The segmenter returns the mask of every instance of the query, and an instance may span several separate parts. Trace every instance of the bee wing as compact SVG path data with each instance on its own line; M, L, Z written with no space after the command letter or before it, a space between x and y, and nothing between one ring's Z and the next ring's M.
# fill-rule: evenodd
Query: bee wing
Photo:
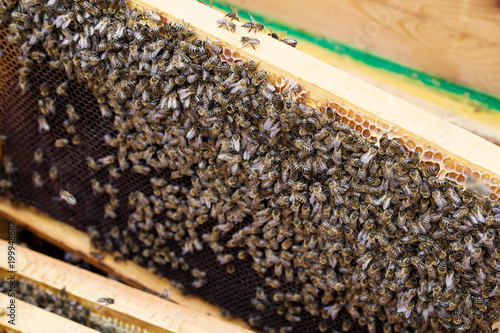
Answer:
M285 31L281 32L278 36L278 37L280 40L284 38L286 36L287 32L288 31Z
M251 19L254 23L258 23L257 22L249 12L249 15Z

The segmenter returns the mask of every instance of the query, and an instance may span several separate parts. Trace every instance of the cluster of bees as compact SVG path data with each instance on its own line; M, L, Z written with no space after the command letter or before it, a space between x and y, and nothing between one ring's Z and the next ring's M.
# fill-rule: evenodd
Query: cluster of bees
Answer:
M234 20L239 21L238 9L231 7L231 12L225 15L225 17L217 20L217 24L219 24L219 28L224 28L234 33L236 32L236 24L233 22ZM286 32L278 34L272 31L272 30L269 26L269 36L295 48L297 44L297 40L289 37L285 38ZM249 14L251 21L243 24L241 27L248 29L249 34L253 29L255 33L260 32L264 30L264 25L261 23L256 21L251 14ZM243 48L249 45L255 50L255 46L260 44L260 40L256 38L252 38L247 36L242 36L240 41L243 45L242 49Z
M422 163L418 152L410 153L395 139L365 139L339 120L334 107L314 108L304 104L302 89L293 79L280 88L270 83L253 60L230 63L221 60L222 45L199 39L188 23L166 22L158 13L128 8L124 0L117 3L99 0L61 1L10 0L1 12L10 29L9 41L22 49L22 64L43 60L64 71L69 79L87 84L98 102L103 118L113 119L113 129L103 139L115 153L85 158L90 175L107 170L111 181L102 185L95 176L88 185L96 196L108 201L102 218L111 224L123 217L115 212L121 205L130 210L125 229L115 225L108 234L90 227L93 246L107 252L119 251L123 257L158 271L167 266L190 274L191 288L211 288L210 274L189 263L185 256L213 256L230 276L243 263L249 264L262 279L255 283L255 296L249 300L248 323L267 332L291 332L307 315L317 318L317 328L324 333L334 326L348 332L355 322L374 333L377 321L383 322L384 331L490 331L491 323L500 320L500 250L499 246L500 207L447 180L438 177L439 167ZM120 202L116 185L132 173L148 180L150 187L130 188L127 202ZM271 312L283 318L287 325L273 328L265 322ZM228 28L237 15L234 10L218 23ZM70 205L77 204L75 197L66 191L60 195ZM20 86L29 90L29 75L21 73ZM353 317L339 324L335 320L343 310ZM245 27L258 31L264 28L259 22L249 22ZM78 149L67 141L60 149ZM84 110L71 110L73 119ZM43 107L51 107L46 99Z
M64 288L57 293L54 293L35 284L30 281L20 279L16 279L16 298L33 305L73 321L104 333L118 333L125 332L126 329L115 324L108 320L99 318L91 314L90 309L85 307L75 300L68 298ZM0 292L5 293L10 290L10 282L4 279L0 279Z

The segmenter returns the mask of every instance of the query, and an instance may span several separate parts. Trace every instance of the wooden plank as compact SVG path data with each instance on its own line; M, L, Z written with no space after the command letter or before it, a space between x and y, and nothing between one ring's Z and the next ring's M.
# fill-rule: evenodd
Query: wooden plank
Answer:
M423 156L423 160L443 165L441 176L462 174L459 178L463 181L472 174L490 182L493 192L491 199L495 200L500 197L500 164L498 158L500 151L499 147L471 133L366 83L338 69L324 63L260 32L255 35L261 42L255 51L250 47L242 49L240 39L245 30L240 28L236 34L219 28L216 21L222 17L221 13L196 1L166 0L149 0L145 2L137 0L133 2L145 8L163 11L169 20L180 22L187 21L200 37L220 41L230 49L235 50L244 59L253 59L260 63L260 67L268 72L287 79L296 79L309 93L309 102L318 106L322 103L333 102L341 104L342 114L353 119L358 119L360 124L368 122L376 127L372 134L380 136L386 133L390 138L397 137L408 144L421 146L424 151L432 152Z
M500 111L494 105L484 104L473 98L468 94L459 94L442 88L424 84L420 79L412 77L406 73L402 73L366 62L358 56L337 51L333 46L338 44L332 41L332 49L319 45L313 40L309 40L296 35L294 31L289 32L294 37L298 37L298 49L324 62L340 69L368 83L454 124L486 139L500 146ZM268 17L275 22L273 17ZM244 11L239 13L243 15Z
M305 40L299 40L299 46L300 50L316 58L342 70L366 82L441 118L484 138L500 146L500 112L485 105L478 106L478 102L471 99L467 96L459 95L434 87L429 86L414 78L385 69L371 66L361 61L357 61L348 55L337 53Z
M339 41L387 58L391 60L484 92L500 96L500 58L496 55L500 54L500 7L498 1L492 0L463 1L445 0L419 0L411 1L389 0L364 1L352 0L279 0L275 1L259 0L228 0L227 2L244 10L252 11L273 17L295 27Z
M247 332L248 325L240 319L229 318L222 316L218 307L194 296L183 296L180 290L172 286L168 279L152 274L149 270L138 265L131 261L115 261L113 255L103 253L103 259L98 259L90 254L93 250L91 246L89 237L84 233L68 225L53 219L31 207L19 204L15 205L8 200L0 197L0 213L48 241L62 248L78 255L95 266L114 275L121 280L133 286L153 291L161 295L165 288L168 292L171 300L191 310L195 310L197 314L210 316L214 321L213 325L222 325L231 324L232 329L241 332ZM96 300L104 295L97 295ZM23 269L18 270L24 274Z
M116 281L52 258L20 246L16 246L16 266L17 276L40 284L55 292L65 288L68 298L77 300L84 306L90 308L92 313L121 322L130 327L141 327L143 331L173 333L189 332L210 333L249 333L250 331L209 315L202 308L194 310L139 290ZM114 298L114 304L107 306L97 302L98 298ZM6 273L9 269L6 262L2 261L0 265L0 272ZM19 323L27 321L29 317L23 312L19 312ZM0 239L0 248L5 249L8 245L6 241ZM38 326L45 321L39 321Z
M35 333L58 332L89 333L97 333L97 331L65 318L22 301L16 299L15 303L16 309L16 317L14 325L8 322L12 319L2 312L10 301L10 298L6 294L0 293L0 310L2 313L0 316L0 328L4 328L16 333ZM6 244L1 244L0 246L4 246Z

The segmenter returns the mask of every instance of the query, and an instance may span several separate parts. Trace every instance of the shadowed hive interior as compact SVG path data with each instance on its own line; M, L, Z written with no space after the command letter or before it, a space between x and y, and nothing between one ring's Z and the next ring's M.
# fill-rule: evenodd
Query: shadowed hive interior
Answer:
M500 317L498 279L500 251L497 238L500 216L499 206L450 180L438 178L439 167L423 163L437 155L405 140L374 139L385 127L376 128L333 102L319 110L304 105L306 94L295 81L269 76L252 62L245 62L222 45L199 39L188 24L167 22L156 13L127 9L125 2L81 1L27 1L2 3L0 133L5 135L1 190L6 195L33 206L81 230L90 232L95 246L103 251L114 251L174 281L179 288L202 297L247 320L251 326L270 332L361 331L379 329L434 331L488 330Z

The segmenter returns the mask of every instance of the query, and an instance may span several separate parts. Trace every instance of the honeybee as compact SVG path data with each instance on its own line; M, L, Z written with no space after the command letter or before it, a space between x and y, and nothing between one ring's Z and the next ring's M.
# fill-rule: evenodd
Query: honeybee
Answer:
M26 77L27 76L31 73L31 69L28 67L21 67L19 70L19 74Z
M242 49L249 45L255 50L255 45L259 45L260 43L260 41L259 40L255 38L251 38L244 36L240 39L241 43L243 43Z
M257 31L261 31L264 29L264 25L263 24L256 21L250 13L249 15L252 21L250 22L248 22L243 25L244 28L249 28L248 33L250 33L253 28L255 34Z
M344 320L342 324L342 330L345 332L350 331L352 326L352 321L347 319L348 320Z
M69 87L69 82L67 81L65 81L57 87L56 92L59 95L66 95L66 93Z
M434 190L431 195L439 209L441 209L447 205L447 201L446 200L443 196L441 192L438 190Z
M38 118L39 132L46 131L48 132L50 129L50 127L46 119L43 115L40 115Z
M68 145L69 142L68 139L64 138L60 138L55 141L55 146L58 148L62 148Z
M37 148L34 153L34 160L37 164L41 164L43 161L43 152L41 148Z
M114 304L115 302L116 301L112 298L109 298L103 297L104 298L100 298L96 301L99 303L103 303L107 306L108 305Z
M57 179L58 171L56 167L57 166L51 166L51 168L49 170L49 178L53 181L55 181Z
M71 206L73 206L78 202L72 194L65 190L61 190L59 193L60 198L70 205Z
M40 92L43 97L47 97L49 94L49 92L50 94L48 85L45 81L44 83L40 84Z
M231 20L235 20L239 21L238 10L238 8L234 7L231 6L231 12L228 13L224 16L230 18Z
M71 104L67 104L66 109L66 111L68 115L70 122L75 122L79 120L80 118L80 116L76 112L74 106Z
M500 216L492 217L494 216L489 216L487 217L486 217L485 221L487 225L496 227L500 226Z
M438 171L439 171L439 167L435 165L426 165L421 168L421 170L422 172L425 177L429 178L437 175Z
M232 22L225 18L224 18L217 20L217 24L219 24L219 28L224 28L229 31L234 33L236 30L236 25Z
M43 186L44 182L41 176L37 171L33 172L32 178L34 186L38 188Z
M282 32L278 35L277 33L273 32L270 26L269 25L269 29L270 33L268 35L275 39L276 39L286 44L295 48L297 44L297 40L293 38L284 38L287 32L286 31Z

